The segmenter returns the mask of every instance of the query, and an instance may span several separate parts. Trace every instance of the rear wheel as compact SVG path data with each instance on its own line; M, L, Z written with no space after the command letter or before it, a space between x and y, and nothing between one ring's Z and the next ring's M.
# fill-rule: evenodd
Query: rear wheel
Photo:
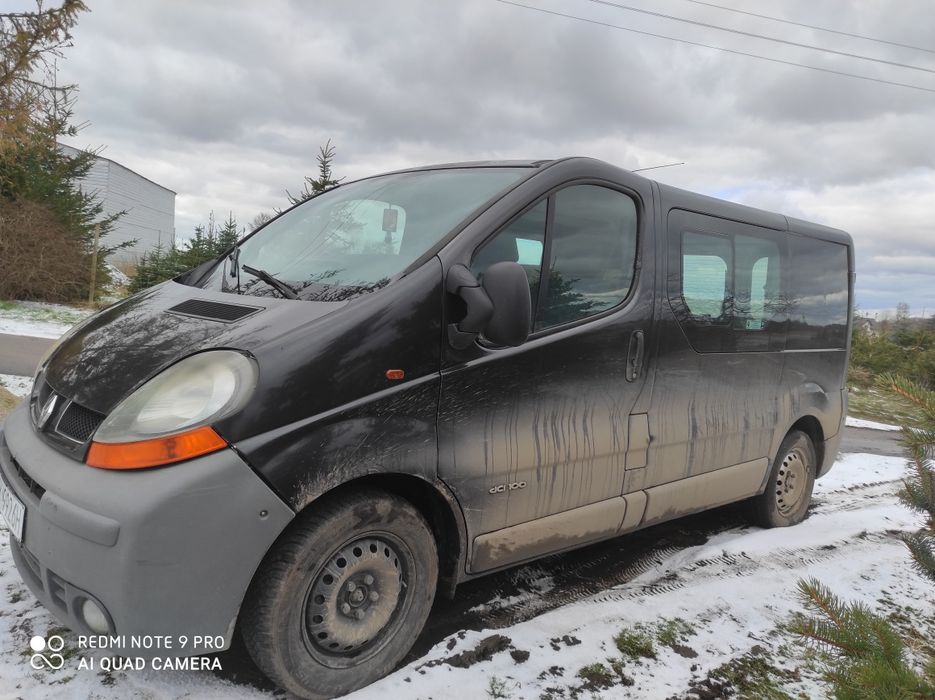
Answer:
M389 673L410 649L428 616L434 597L438 568L435 541L427 523L410 503L383 492L360 492L317 506L298 520L267 556L245 599L242 626L247 648L260 669L285 689L304 698L330 698L366 685Z
M779 449L770 474L766 489L762 494L750 500L750 508L753 521L763 527L783 527L797 524L805 519L811 500L817 466L817 460L814 446L809 436L800 431L792 431L784 439Z

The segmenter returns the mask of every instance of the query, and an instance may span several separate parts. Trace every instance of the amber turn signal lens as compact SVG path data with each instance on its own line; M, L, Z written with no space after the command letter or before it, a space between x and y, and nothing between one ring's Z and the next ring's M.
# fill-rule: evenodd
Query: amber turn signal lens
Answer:
M165 465L197 457L227 447L227 442L222 438L208 425L184 433L142 441L123 443L104 443L92 442L85 462L90 466L98 468L119 470L144 468Z
M404 370L400 369L387 369L385 373L385 377L389 380L400 380L404 379L405 375Z

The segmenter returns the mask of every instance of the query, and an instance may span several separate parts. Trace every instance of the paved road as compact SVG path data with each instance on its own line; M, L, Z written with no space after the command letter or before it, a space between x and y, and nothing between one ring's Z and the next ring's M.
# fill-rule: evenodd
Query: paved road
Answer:
M900 437L900 432L847 427L840 446L840 451L850 453L866 453L895 456L901 456L905 453L899 441Z
M53 343L54 339L38 338L4 334L0 334L0 374L8 374L24 376L32 376L39 361L48 347Z

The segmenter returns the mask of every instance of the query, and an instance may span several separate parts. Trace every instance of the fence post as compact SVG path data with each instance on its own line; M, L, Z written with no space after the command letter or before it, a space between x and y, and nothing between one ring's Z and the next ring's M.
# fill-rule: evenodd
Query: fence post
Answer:
M89 295L89 304L93 304L95 299L95 291L97 271L98 252L100 233L100 224L96 224L94 228L94 237L91 262L91 271Z

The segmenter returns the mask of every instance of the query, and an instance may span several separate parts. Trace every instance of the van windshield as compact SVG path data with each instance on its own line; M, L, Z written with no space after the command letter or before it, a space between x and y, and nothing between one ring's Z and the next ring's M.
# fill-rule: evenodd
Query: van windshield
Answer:
M474 210L529 172L526 168L458 168L410 172L376 177L344 185L313 198L282 215L239 245L236 263L227 255L202 284L204 288L255 296L289 296L289 289L276 289L285 283L302 300L340 301L383 286L429 250Z

